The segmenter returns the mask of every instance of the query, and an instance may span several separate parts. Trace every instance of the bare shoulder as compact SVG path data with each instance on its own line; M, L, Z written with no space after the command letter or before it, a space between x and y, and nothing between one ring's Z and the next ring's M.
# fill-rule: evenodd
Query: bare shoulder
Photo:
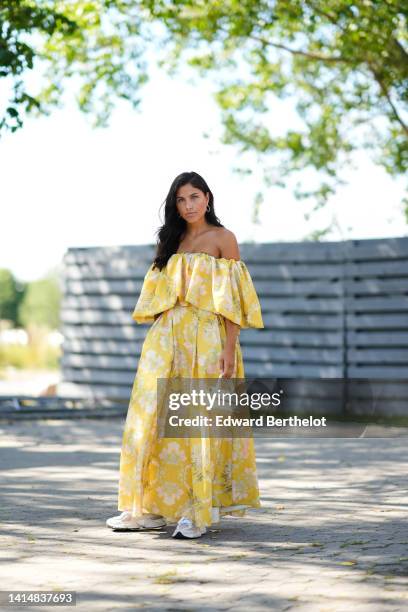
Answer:
M218 242L218 246L220 250L220 256L227 259L233 259L240 260L240 255L238 242L234 233L226 228L220 228L217 236Z

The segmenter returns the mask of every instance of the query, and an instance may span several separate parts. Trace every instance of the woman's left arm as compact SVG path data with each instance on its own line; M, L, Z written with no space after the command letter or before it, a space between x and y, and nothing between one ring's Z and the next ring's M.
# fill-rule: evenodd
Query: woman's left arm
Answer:
M240 330L240 326L237 324L224 317L226 332L226 340L225 345L220 357L219 365L223 377L230 378L234 372L236 344ZM240 260L240 256L238 244L235 235L230 230L224 230L222 238L222 245L220 245L221 257L228 259L233 259Z
M236 324L224 317L226 328L226 341L219 360L219 367L223 378L231 378L234 371L236 347L237 338L239 334L240 326Z

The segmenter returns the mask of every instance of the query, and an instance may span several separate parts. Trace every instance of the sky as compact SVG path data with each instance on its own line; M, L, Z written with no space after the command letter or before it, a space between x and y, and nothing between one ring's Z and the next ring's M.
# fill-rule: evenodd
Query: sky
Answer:
M258 224L253 221L253 199L260 186L260 177L255 170L253 177L240 178L230 169L241 161L237 149L220 143L222 132L220 113L213 98L211 84L204 80L191 83L182 74L172 78L156 70L143 90L143 100L138 110L133 110L125 103L119 103L113 114L108 128L96 130L71 101L48 117L28 119L22 129L13 134L5 134L0 141L0 194L3 214L0 247L0 268L9 268L20 281L31 281L41 278L50 270L60 266L66 249L74 247L156 244L156 231L161 224L159 209L175 176L184 171L194 170L205 178L215 197L215 211L222 224L235 233L239 243L295 241L304 239L310 232L323 228L334 218L337 226L324 240L334 240L408 236L408 228L402 212L403 183L390 178L385 171L372 163L365 152L354 157L355 169L343 173L349 183L338 190L326 207L306 221L303 214L312 205L296 200L289 189L270 188L261 207ZM293 118L287 106L277 104L273 116L280 128L292 125Z

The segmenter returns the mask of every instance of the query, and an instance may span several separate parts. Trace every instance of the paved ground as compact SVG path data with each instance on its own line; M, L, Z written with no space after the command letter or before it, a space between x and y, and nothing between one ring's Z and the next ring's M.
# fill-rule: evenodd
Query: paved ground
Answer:
M199 540L187 541L171 539L172 525L158 532L113 532L104 526L106 518L116 513L116 490L123 419L86 420L71 421L32 421L0 423L0 454L2 477L0 556L2 571L2 589L75 590L78 598L77 608L88 612L118 610L198 610L335 612L348 611L392 612L408 610L408 492L407 487L408 445L401 429L386 432L398 434L391 438L372 438L379 433L370 428L363 439L322 439L318 438L256 439L258 465L263 507L249 512L245 519L228 517Z

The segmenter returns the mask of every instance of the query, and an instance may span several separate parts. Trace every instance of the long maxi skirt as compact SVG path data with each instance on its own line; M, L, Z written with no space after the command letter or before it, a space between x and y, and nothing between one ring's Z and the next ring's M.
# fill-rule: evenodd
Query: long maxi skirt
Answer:
M123 435L120 462L118 511L130 510L135 518L147 512L162 515L171 523L176 522L183 516L189 518L201 527L212 525L212 508L219 508L220 513L244 517L245 509L221 512L223 508L238 505L256 508L260 506L253 437L209 438L162 438L157 435L157 378L181 377L186 378L216 378L220 375L219 360L226 338L225 320L221 315L178 300L174 306L160 314L148 330L143 344L130 399ZM241 347L237 338L233 377L244 378L244 368Z

